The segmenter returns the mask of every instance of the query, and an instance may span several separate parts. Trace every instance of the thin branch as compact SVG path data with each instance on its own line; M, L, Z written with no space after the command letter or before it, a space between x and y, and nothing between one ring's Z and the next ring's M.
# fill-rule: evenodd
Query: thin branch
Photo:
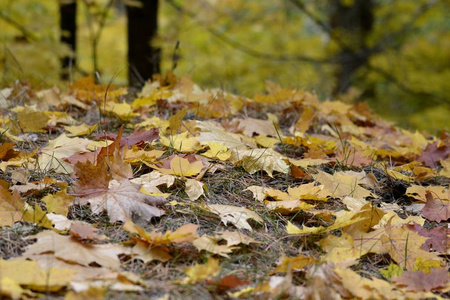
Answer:
M40 39L32 32L25 27L20 24L8 16L0 11L0 19L2 19L9 24L21 32L26 39L30 41L36 41Z
M369 49L373 53L378 53L383 52L387 49L392 46L392 48L396 49L398 48L392 45L398 37L403 36L407 36L411 32L414 27L415 22L423 15L437 4L440 0L432 0L421 5L414 13L408 22L405 23L400 29L393 33L389 34L384 37L374 46Z
M321 58L317 58L300 55L291 56L289 55L278 55L259 51L237 41L221 33L217 30L202 23L196 20L196 14L188 10L174 2L174 0L167 0L168 3L176 10L189 16L211 34L223 42L236 49L237 50L256 58L275 61L301 61L313 63L333 63L336 61L333 59Z
M449 100L446 97L434 94L428 92L420 91L415 90L410 87L406 85L400 80L395 77L389 72L380 68L375 66L368 63L366 66L368 70L375 72L382 76L389 81L395 85L401 90L412 95L422 97L426 97L431 101L437 104L442 104L443 102L447 102L448 104Z

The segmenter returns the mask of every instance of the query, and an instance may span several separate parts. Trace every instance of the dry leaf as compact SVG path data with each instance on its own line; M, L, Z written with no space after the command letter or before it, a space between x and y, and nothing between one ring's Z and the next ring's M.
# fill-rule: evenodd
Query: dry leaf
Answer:
M262 223L264 222L259 216L259 215L252 211L242 207L233 206L229 205L224 205L212 204L205 207L213 213L218 214L225 225L231 223L239 229L246 229L252 231L251 227L246 220L251 219L257 222Z

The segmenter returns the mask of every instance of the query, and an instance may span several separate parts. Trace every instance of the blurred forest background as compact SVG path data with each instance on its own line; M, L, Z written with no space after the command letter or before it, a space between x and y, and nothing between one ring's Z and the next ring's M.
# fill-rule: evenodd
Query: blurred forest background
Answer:
M251 97L256 93L264 93L266 80L274 81L285 87L300 88L317 93L321 99L338 99L348 102L366 100L375 111L402 126L429 130L434 133L441 129L449 129L450 101L450 0L280 0L276 1L258 0L159 0L158 33L151 45L161 49L161 73L172 70L180 76L187 74L202 87L220 87L228 91ZM38 88L62 85L60 59L70 53L70 49L60 42L59 5L57 0L1 0L0 5L0 56L1 88L24 82ZM72 71L70 80L76 80L97 70L103 84L114 78L114 84L127 85L127 24L124 0L77 0L77 66ZM94 65L93 44L97 48Z

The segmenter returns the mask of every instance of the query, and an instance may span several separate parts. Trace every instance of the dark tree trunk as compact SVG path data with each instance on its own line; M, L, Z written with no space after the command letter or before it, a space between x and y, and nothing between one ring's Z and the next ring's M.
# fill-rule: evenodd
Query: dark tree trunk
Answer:
M334 96L347 92L354 82L356 73L362 66L366 65L369 57L367 42L368 37L372 30L374 21L373 10L373 0L354 0L353 4L347 5L342 4L342 1L333 1L333 11L331 15L331 27L333 30L332 34L335 35L335 40L341 41L340 50L337 54L338 67L336 74L336 85L333 92Z
M66 80L70 79L70 75L72 68L76 62L76 32L77 34L76 19L77 4L76 0L70 1L64 1L60 0L59 3L60 25L60 41L68 45L71 51L69 55L62 57L61 62L61 71L60 75L61 79Z
M132 5L127 5L128 29L128 53L129 75L129 86L140 87L145 83L145 80L152 78L152 74L160 73L160 49L152 46L152 40L156 37L158 26L157 22L158 8L158 0L138 0ZM133 5L137 2L140 6Z

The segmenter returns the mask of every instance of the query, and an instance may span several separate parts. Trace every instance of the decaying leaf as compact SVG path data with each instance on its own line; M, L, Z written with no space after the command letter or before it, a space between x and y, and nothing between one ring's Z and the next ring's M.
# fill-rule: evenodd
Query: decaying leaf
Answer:
M415 271L417 272L409 271L405 271L400 277L395 277L391 280L398 286L405 286L408 291L416 292L425 291L429 291L446 287L447 283L450 282L450 276L446 268L440 268L438 269L433 269L427 274L421 271Z
M187 276L182 282L185 284L194 284L209 278L215 277L220 271L219 260L213 258L209 258L205 264L196 264L193 266L186 269L185 272Z
M121 254L129 254L131 250L123 246L111 244L95 244L83 243L69 236L63 236L51 231L46 230L30 237L37 239L37 242L27 247L23 255L24 258L45 253L52 253L56 258L85 266L89 266L91 264L95 264L117 270L120 266L120 261L118 256Z
M252 231L251 227L247 221L248 219L252 219L257 222L262 223L263 221L259 215L252 211L246 208L228 205L211 204L206 206L206 208L213 213L218 214L225 225L231 223L240 229L246 229Z
M112 222L120 221L125 222L132 219L133 215L134 215L145 220L149 220L154 217L158 217L166 213L165 211L155 206L160 205L167 201L162 197L155 197L144 194L139 191L140 187L139 185L134 184L127 180L120 182L113 180L111 180L108 186L108 189L87 197L79 198L79 202L82 204L89 203L94 214L99 214L106 210L111 221Z

